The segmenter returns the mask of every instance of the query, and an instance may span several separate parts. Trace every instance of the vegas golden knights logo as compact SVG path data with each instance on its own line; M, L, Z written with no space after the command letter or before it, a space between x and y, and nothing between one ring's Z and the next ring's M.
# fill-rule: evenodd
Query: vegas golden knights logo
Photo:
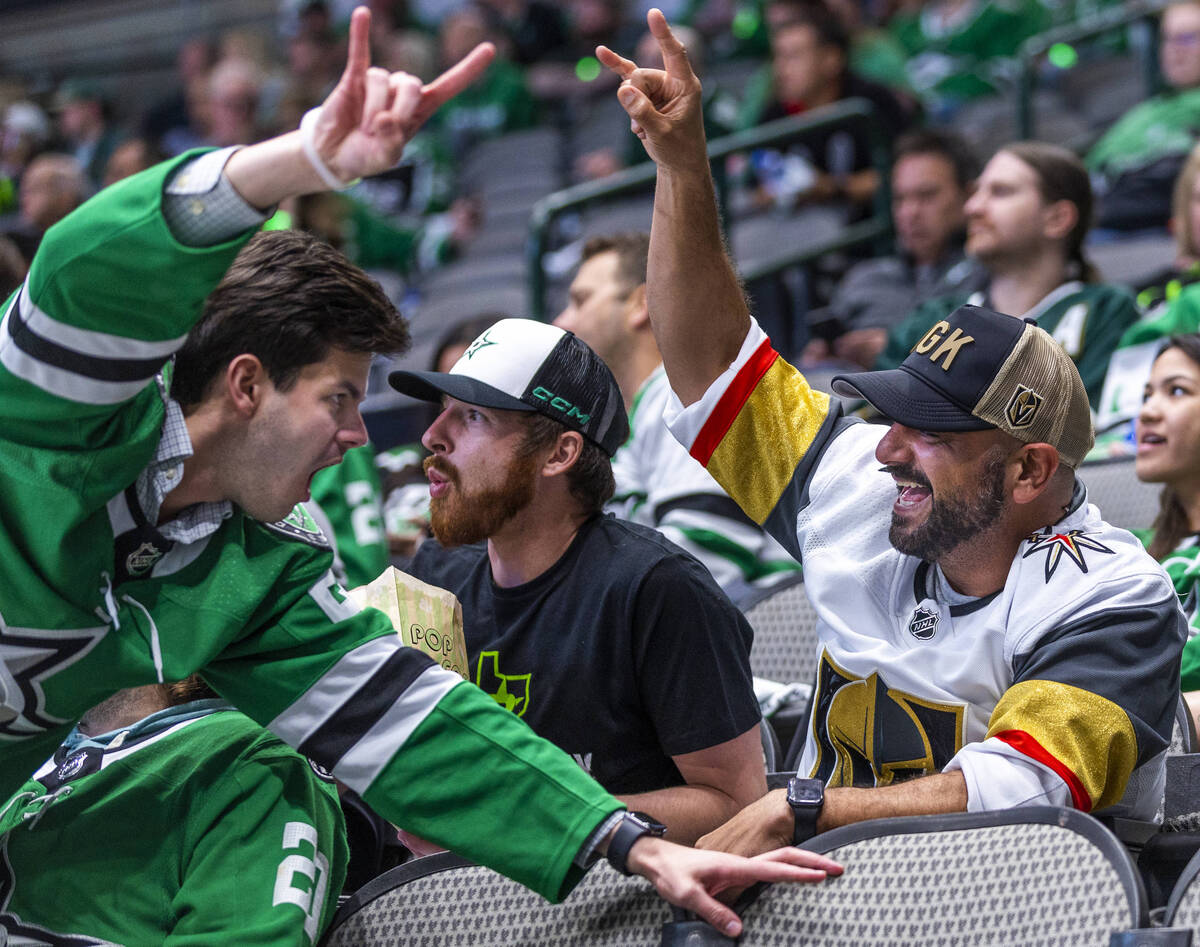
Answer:
M889 687L877 672L863 679L841 669L823 651L820 665L811 723L818 750L811 775L833 786L882 786L917 776L938 773L962 747L965 706L928 701Z
M1022 385L1018 385L1014 394L1010 400L1006 409L1006 416L1009 423L1013 428L1023 428L1031 424L1035 418L1044 400L1039 394Z

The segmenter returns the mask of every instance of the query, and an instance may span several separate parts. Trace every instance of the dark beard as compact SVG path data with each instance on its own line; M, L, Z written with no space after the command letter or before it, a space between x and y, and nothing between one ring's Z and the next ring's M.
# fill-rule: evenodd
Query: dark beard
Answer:
M447 462L435 457L427 458L424 464L426 470L433 468L450 480L453 487L448 497L433 498L430 503L431 527L434 536L442 546L447 548L478 543L493 535L532 501L537 465L535 457L518 454L511 462L500 487L467 493L463 492L458 470Z
M889 534L890 543L900 552L931 562L936 562L966 541L974 538L995 524L1006 505L1004 481L1005 457L997 455L988 460L980 476L980 489L974 496L962 497L953 495L933 499L929 515L925 523L911 531L905 531L894 515ZM925 483L924 479L914 470L892 466L885 469L903 478Z

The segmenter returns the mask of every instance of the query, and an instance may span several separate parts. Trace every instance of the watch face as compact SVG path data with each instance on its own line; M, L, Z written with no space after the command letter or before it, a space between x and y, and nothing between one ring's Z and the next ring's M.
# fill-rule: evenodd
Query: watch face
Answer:
M789 781L787 797L789 804L796 805L817 805L823 802L824 786L819 779L797 779Z
M664 835L667 827L645 812L635 811L631 811L626 814L636 820L644 826L650 834L658 836Z

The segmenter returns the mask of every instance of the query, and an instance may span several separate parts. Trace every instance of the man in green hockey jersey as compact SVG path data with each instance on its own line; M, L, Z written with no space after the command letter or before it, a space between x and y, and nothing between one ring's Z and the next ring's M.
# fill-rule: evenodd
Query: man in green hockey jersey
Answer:
M652 878L661 893L733 934L741 925L710 893L758 879L818 880L834 863L793 850L754 863L695 852L656 838L572 761L475 688L401 643L383 613L355 608L332 575L328 544L297 504L308 497L312 476L367 439L359 409L372 353L405 344L404 323L377 286L330 249L300 234L279 231L250 238L282 198L344 185L395 165L408 138L437 107L482 72L494 51L483 45L432 83L370 67L367 9L353 16L346 72L321 108L307 114L299 130L249 147L185 155L107 188L49 231L25 284L6 304L0 331L0 719L0 795L7 796L53 753L80 714L122 688L185 678L197 670L220 695L351 787L385 818L555 899L563 897L595 855Z

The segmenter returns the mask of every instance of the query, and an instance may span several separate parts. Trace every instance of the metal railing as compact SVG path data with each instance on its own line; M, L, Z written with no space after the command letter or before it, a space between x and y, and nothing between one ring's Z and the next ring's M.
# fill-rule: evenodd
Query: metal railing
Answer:
M742 278L748 282L816 259L825 254L871 243L881 246L891 235L890 200L890 143L881 131L874 107L864 99L850 99L801 115L782 118L757 127L718 138L708 144L708 156L714 172L723 227L728 230L726 213L728 189L723 172L725 157L758 148L788 145L832 126L864 130L870 144L871 164L879 174L880 183L875 196L871 218L846 226L837 237L802 247L751 267L739 267ZM650 161L597 181L584 183L554 193L542 199L532 208L527 252L530 312L536 319L546 319L546 277L543 260L549 250L550 228L558 217L592 205L608 203L633 194L653 193L658 168Z
M1033 112L1033 96L1038 82L1040 65L1052 48L1062 45L1070 46L1096 39L1120 29L1141 24L1151 28L1147 41L1141 45L1142 71L1147 97L1157 89L1159 82L1159 73L1156 41L1152 29L1169 0L1131 0L1095 14L1084 21L1059 27L1027 39L1020 50L1016 105L1016 126L1019 138L1027 140L1035 137L1035 124Z

